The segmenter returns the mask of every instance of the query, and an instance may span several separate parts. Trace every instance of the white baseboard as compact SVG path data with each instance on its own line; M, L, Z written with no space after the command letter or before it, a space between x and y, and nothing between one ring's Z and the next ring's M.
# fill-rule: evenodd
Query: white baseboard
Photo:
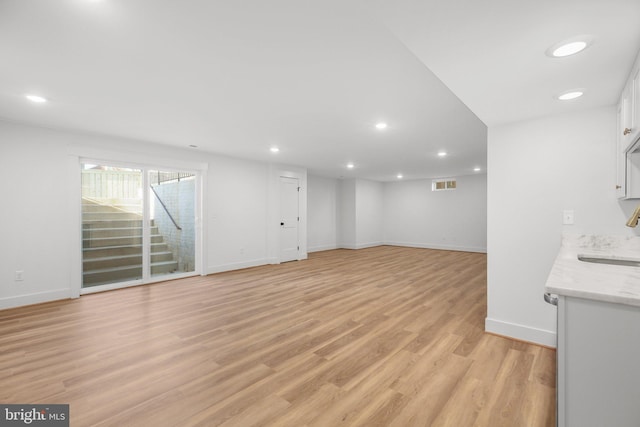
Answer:
M337 245L333 244L334 245L322 245L310 247L308 249L308 253L324 251L329 250L333 250L338 248Z
M384 245L396 246L409 247L430 249L443 250L457 251L468 252L487 253L486 247L476 247L464 246L448 245L425 243L403 242L385 242Z
M351 244L339 244L337 248L336 249L340 248L341 249L349 249L354 250L367 248L385 245L385 243L381 242L371 242L369 243L361 243L353 245Z
M336 248L337 249L349 249L354 250L358 248L354 245L348 244L338 244Z
M213 274L223 272L236 270L253 267L260 266L268 264L273 264L270 259L263 258L265 259L259 259L240 262L225 264L214 266L208 266L206 270L206 274Z
M368 243L358 243L355 248L356 249L362 249L367 248L381 246L385 244L382 242L370 242Z
M67 288L65 289L61 289L16 296L0 298L0 309L5 309L36 304L53 301L72 298L71 293L71 289Z
M555 332L546 330L539 329L528 326L512 323L490 318L485 318L485 330L488 332L520 340L555 348L557 343L557 335Z

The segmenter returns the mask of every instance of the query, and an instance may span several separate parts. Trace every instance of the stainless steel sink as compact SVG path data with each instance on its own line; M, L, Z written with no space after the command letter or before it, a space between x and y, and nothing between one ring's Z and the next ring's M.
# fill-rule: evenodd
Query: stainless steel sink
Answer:
M590 255L578 255L578 260L585 262L601 264L616 265L625 266L640 267L640 259L611 258L605 257L601 257Z

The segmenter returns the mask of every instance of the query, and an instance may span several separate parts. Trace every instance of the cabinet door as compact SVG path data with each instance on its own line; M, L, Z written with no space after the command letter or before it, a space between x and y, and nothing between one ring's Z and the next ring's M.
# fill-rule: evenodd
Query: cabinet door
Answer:
M558 427L600 427L604 426L627 427L638 427L640 423L640 370L637 365L640 358L640 308L636 307L569 297L560 297L558 309Z
M633 99L634 91L634 84L633 80L629 80L628 84L626 85L621 97L620 109L622 129L619 135L622 139L622 151L626 152L630 147L633 141L634 129L633 125L634 117Z
M623 125L622 102L620 102L618 106L617 115L617 126L616 149L616 196L619 198L626 198L626 154L623 145Z
M631 131L629 141L630 145L640 138L640 65L633 73L630 85L631 95Z

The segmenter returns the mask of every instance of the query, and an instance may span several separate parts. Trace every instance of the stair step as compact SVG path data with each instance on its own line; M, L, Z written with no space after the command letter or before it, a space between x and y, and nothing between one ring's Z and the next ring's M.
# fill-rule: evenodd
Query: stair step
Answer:
M113 272L127 269L142 268L142 264L133 264L123 267L112 267L101 269L91 270L83 272L84 275L96 274L98 273ZM178 261L161 261L159 262L151 263L152 273L155 266L157 268L166 267L170 267L175 266L177 269Z
M127 213L135 215L142 218L142 210L140 206L121 206L116 207L101 205L89 205L83 204L81 207L82 213L83 215L87 214L110 213Z
M83 287L94 286L128 280L142 279L142 265L137 264L121 267L107 268L87 271L83 272ZM151 264L151 274L155 275L177 271L178 265L177 261L163 261Z
M113 219L109 220L82 220L83 229L92 228L113 228L142 227L142 219ZM153 218L150 222L151 227L155 227L155 221Z
M113 220L128 219L132 220L141 219L141 215L129 212L113 211L108 212L83 212L82 217L83 221L100 220Z
M83 234L83 287L140 279L142 278L142 245L143 225L139 201L134 199L122 199L115 203L110 203L106 200L95 200L83 198L82 210ZM153 220L151 220L151 228L150 267L152 276L175 272L179 266L178 262L173 260L173 254L168 247Z
M108 247L126 245L136 245L142 243L142 236L138 235L139 236L113 237L93 238L87 239L83 239L83 247L85 248ZM162 243L164 239L163 235L152 235L150 238L152 243Z
M114 256L108 257L92 258L87 260L83 260L83 272L87 273L96 272L100 272L111 269L126 269L131 266L137 266L142 264L142 254L133 254L135 255Z
M141 206L141 200L139 197L127 198L100 198L82 197L82 204L90 205L105 206Z
M142 235L142 227L118 227L102 228L92 227L83 229L83 239L95 238L110 237L134 237Z
M140 265L142 262L142 253L137 254L117 255L91 258L83 259L83 270L88 271L99 270L109 268L130 266L131 265ZM151 253L151 260L152 264L160 262L173 261L173 253L169 251L165 251L161 252Z
M117 203L111 204L105 203L89 202L85 200L81 203L82 207L93 208L91 207L109 208L132 211L137 210L142 210L142 205L140 202L134 203L136 202L128 203Z
M92 220L83 219L82 223L83 225L83 229L96 228L115 228L138 227L142 227L142 219L122 219L100 220L96 219ZM154 225L153 220L151 225Z
M124 245L104 247L83 248L83 259L85 260L102 257L126 255L141 254L142 252L142 244L136 244L134 245ZM163 242L164 243L151 243L151 253L163 252L167 250L167 244Z
M83 239L110 237L133 237L142 235L142 226L136 227L107 227L103 228L97 227L91 227L83 228ZM160 234L157 226L151 226L150 231L151 235L158 235Z

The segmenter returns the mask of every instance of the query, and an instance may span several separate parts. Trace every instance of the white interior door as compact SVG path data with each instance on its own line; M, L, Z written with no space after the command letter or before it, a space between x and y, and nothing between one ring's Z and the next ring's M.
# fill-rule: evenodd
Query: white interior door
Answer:
M298 178L280 177L280 213L281 217L280 226L280 262L292 261L298 259L299 247L299 183Z

